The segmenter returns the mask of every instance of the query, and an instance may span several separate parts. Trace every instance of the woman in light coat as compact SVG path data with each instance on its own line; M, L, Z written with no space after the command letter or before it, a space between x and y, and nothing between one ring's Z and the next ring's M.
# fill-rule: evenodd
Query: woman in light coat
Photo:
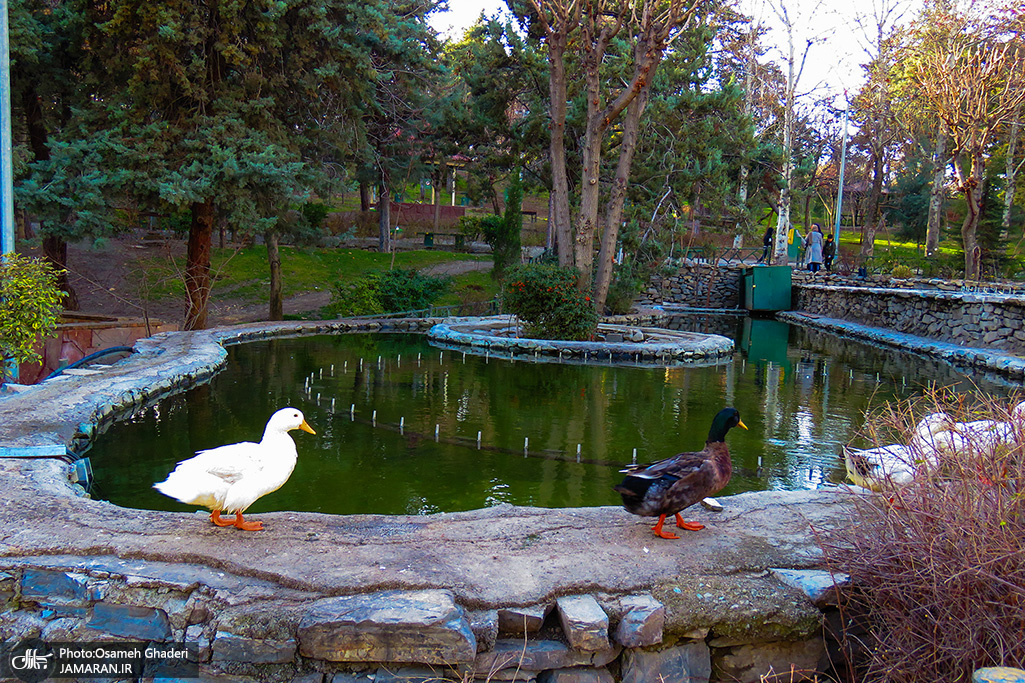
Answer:
M813 223L812 230L805 239L804 244L806 250L808 265L808 269L813 273L818 272L823 261L823 246L824 242L821 228L818 223Z

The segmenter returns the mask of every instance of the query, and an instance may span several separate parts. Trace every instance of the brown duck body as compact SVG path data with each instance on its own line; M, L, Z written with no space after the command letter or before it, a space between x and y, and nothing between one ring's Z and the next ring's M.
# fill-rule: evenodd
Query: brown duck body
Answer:
M666 517L674 514L678 528L693 530L703 529L703 524L684 522L679 512L723 489L729 481L732 474L732 463L729 450L724 440L727 432L735 425L747 429L735 408L725 408L715 416L703 451L681 453L649 465L631 466L623 470L628 475L613 489L620 493L625 509L633 514L659 518L653 530L659 537L673 539L679 537L662 529Z
M641 516L673 515L722 490L730 480L732 473L732 463L727 445L723 441L707 442L703 451L682 453L649 465L634 466L627 469L627 477L614 489L621 494L624 506L629 512Z

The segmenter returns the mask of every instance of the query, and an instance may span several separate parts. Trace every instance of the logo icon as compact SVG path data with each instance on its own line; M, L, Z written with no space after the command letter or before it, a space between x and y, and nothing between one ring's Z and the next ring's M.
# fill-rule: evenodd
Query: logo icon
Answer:
M3 662L12 675L26 683L39 683L52 675L56 667L56 656L45 641L37 638L29 638L22 641L5 652Z

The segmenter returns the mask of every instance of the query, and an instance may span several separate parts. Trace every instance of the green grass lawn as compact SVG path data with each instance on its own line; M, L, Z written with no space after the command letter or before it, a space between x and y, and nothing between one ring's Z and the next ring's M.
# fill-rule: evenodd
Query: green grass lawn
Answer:
M353 249L304 248L284 246L281 251L283 277L282 288L285 297L316 290L333 291L338 282L350 282L369 272L388 270L392 267L420 270L442 263L460 261L489 261L491 256L432 250L403 251L392 254ZM269 301L269 271L266 248L262 245L239 249L213 249L211 270L213 281L212 300L241 299L256 303ZM184 296L184 286L181 275L185 263L156 257L144 267L147 297L153 300ZM490 270L474 271L454 276L451 291L436 303L442 305L455 304L467 300L483 300L492 298L498 290L490 275Z

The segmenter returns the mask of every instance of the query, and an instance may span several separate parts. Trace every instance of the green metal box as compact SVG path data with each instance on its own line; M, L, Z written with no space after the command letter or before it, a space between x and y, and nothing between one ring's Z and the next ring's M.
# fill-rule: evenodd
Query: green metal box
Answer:
M789 310L791 305L792 269L787 265L775 266L757 265L745 269L742 278L742 286L745 309L753 311L772 311Z

